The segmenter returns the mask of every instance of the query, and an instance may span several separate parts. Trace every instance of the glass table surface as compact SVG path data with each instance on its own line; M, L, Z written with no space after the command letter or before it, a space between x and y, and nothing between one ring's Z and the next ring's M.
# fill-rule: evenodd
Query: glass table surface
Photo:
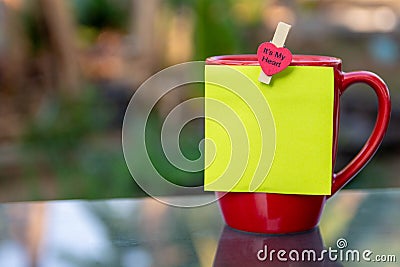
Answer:
M95 201L75 200L14 203L0 204L0 266L14 267L37 266L44 267L95 266L272 266L400 266L400 189L387 189L385 190L343 190L327 202L318 228L305 233L285 235L261 235L239 232L225 226L216 203L196 208L178 208L166 205L151 198L99 200ZM196 196L170 197L189 202L195 199L213 200L214 196L210 194Z

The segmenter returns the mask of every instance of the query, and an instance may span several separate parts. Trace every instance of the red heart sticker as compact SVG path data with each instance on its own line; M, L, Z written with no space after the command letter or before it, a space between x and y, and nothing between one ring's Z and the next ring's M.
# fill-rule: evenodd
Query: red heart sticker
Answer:
M280 48L276 47L273 43L269 42L264 42L258 47L257 54L258 61L263 71L267 76L271 76L282 71L291 63L292 59L292 55L289 49L285 48Z

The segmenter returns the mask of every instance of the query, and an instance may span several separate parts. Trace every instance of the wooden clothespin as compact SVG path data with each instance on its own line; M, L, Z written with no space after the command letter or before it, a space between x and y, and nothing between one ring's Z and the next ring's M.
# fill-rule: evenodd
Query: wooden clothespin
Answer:
M281 71L287 67L290 63L292 59L292 55L290 51L286 48L284 48L284 44L291 26L283 22L279 22L271 42L265 42L260 45L258 49L257 54L258 60L262 69L259 77L259 81L264 83L269 84L273 75Z

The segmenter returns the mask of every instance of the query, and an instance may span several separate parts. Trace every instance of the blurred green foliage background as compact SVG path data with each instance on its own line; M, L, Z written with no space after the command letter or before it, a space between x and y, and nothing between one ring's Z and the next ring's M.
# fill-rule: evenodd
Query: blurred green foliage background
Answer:
M400 144L399 135L399 94L400 79L397 73L400 66L399 42L400 38L399 24L400 4L396 1L315 1L309 0L287 1L257 0L170 0L166 1L154 0L73 0L0 0L0 201L65 198L103 198L140 196L145 195L132 179L124 161L121 146L121 126L124 113L130 98L143 81L164 67L192 60L203 60L211 55L255 53L258 44L271 38L278 21L285 21L294 25L286 44L294 53L331 55L343 58L343 70L366 69L377 73L388 83L393 99L393 113L390 128L382 147L374 159L350 187L391 187L400 185L400 180L397 176ZM342 113L339 152L336 170L345 165L358 151L366 140L374 124L376 105L374 95L365 86L359 85L347 93L341 104ZM158 103L148 122L150 155L160 172L176 183L193 186L202 184L202 172L186 173L170 165L163 154L160 145L160 128L167 113L182 100L201 95L203 91L197 87L182 90ZM203 136L201 119L187 125L182 132L180 142L184 154L193 159L199 156L198 145Z

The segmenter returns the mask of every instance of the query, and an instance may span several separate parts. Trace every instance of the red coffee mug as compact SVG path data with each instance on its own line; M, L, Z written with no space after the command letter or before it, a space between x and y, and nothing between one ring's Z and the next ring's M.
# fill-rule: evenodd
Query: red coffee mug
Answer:
M378 148L383 138L389 123L391 105L389 93L387 86L376 74L364 71L346 73L341 71L341 59L326 56L304 55L294 55L290 66L317 66L332 67L334 71L334 95L332 165L334 166L336 157L339 123L339 115L340 97L351 84L358 83L366 83L374 90L378 98L378 111L376 123L372 133L364 146L354 159L342 170L337 173L332 173L332 188L331 195L306 195L263 193L216 192L221 210L226 224L233 228L244 231L262 233L281 233L301 232L311 229L317 225L326 200L347 184L370 160ZM224 65L259 65L256 55L229 55L208 58L205 64Z

